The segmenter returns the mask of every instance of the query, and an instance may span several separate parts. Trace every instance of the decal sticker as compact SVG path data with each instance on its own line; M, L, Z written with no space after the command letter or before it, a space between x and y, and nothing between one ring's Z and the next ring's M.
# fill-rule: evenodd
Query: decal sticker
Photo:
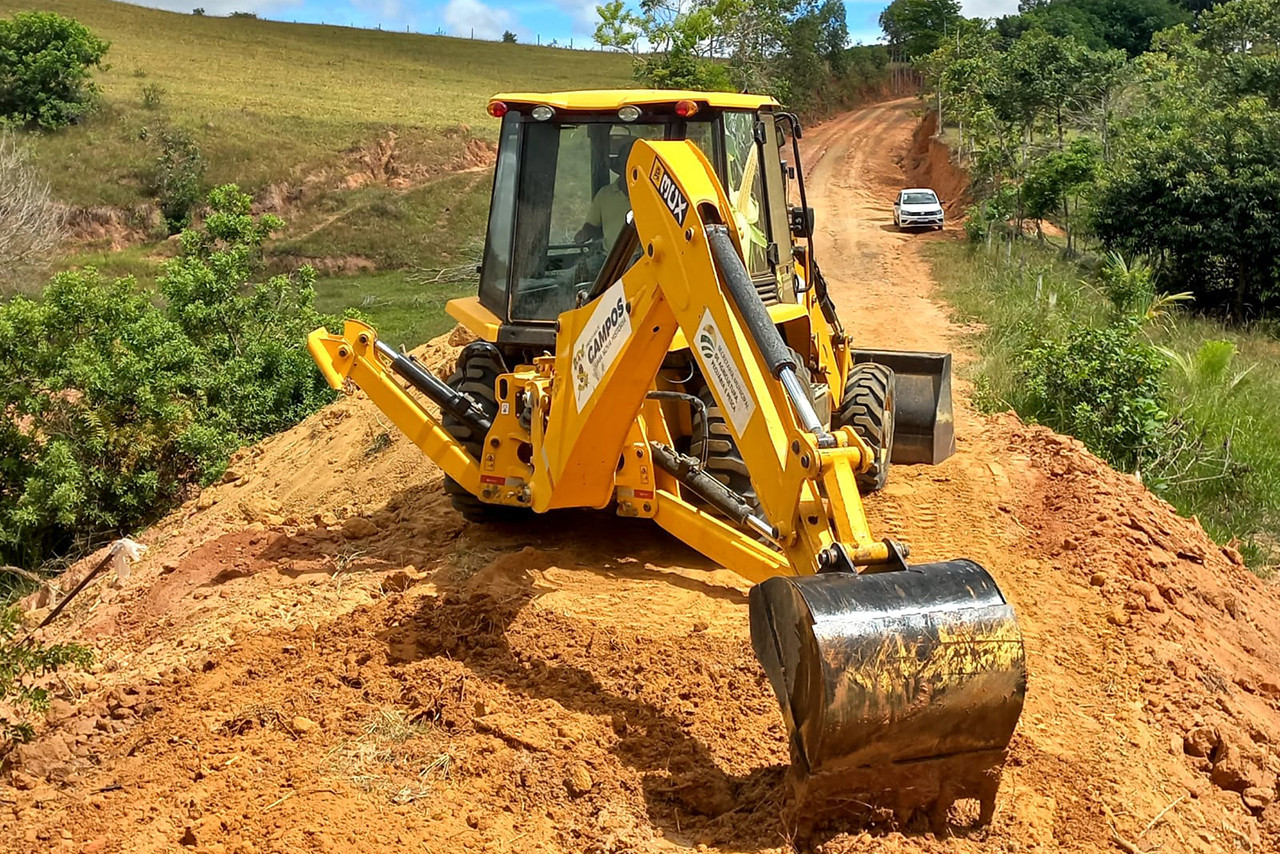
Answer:
M704 309L699 325L696 343L696 351L700 357L704 374L712 385L716 396L727 413L737 436L741 436L755 411L756 405L738 368L727 348L719 329L709 309Z
M597 386L621 352L632 331L623 284L620 280L609 288L598 300L575 345L572 368L577 410L581 412Z
M678 225L683 226L689 206L689 202L678 186L670 176L659 158L655 157L654 163L650 174L651 180Z

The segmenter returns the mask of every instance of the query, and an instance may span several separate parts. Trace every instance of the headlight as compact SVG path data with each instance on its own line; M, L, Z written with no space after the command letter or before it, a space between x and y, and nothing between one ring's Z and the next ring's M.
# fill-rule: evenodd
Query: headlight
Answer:
M554 110L550 106L544 105L537 105L531 109L530 115L536 120L541 121L546 121L550 119L554 116Z

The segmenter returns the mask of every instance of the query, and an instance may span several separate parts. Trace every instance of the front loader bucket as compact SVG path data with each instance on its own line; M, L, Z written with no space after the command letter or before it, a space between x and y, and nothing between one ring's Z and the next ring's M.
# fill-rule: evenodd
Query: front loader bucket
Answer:
M780 702L789 731L802 812L810 819L857 804L889 808L904 822L919 809L927 811L936 828L945 826L948 807L958 798L978 799L982 824L990 820L1005 753L1022 708L1026 682L1024 648L1014 613L985 569L972 561L961 559L878 573L833 572L803 577L773 577L749 591L751 642Z
M871 362L884 365L893 371L895 378L894 437L890 463L897 464L938 464L955 452L954 416L951 394L951 355L943 353L877 350L854 350L854 363Z

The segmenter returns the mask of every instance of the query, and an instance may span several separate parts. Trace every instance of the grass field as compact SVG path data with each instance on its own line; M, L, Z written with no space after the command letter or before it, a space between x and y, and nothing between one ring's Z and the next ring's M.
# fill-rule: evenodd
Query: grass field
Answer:
M1235 328L1182 311L1146 328L1152 342L1184 357L1192 357L1206 341L1229 341L1237 347L1223 380L1189 375L1171 358L1168 369L1166 409L1174 419L1191 424L1190 437L1204 444L1180 459L1198 459L1195 466L1185 470L1175 465L1163 482L1149 479L1148 483L1183 513L1198 516L1208 532L1219 542L1237 541L1253 569L1267 576L1275 572L1280 561L1280 418L1280 344L1271 330ZM1064 337L1073 327L1103 325L1111 315L1111 306L1104 294L1087 280L1080 264L1062 260L1057 249L1026 241L1010 250L1001 243L991 249L948 241L929 244L930 261L946 297L964 320L979 322L979 361L972 367L980 407L1006 410L1020 395L1018 367L1022 354L1042 341ZM1231 387L1229 380L1244 372L1243 380Z
M58 199L75 206L134 209L149 202L148 178L158 154L158 130L171 125L190 132L207 162L205 187L232 182L257 195L269 187L307 188L281 212L289 226L268 247L272 266L280 270L303 259L320 262L319 302L328 311L359 307L390 343L412 345L450 327L442 302L472 285L425 283L418 271L453 265L474 254L483 236L491 173L487 168L450 171L466 161L467 139L495 140L497 122L485 113L488 95L504 90L549 90L633 86L630 60L621 55L336 27L178 14L102 0L0 0L0 17L35 8L74 17L111 43L104 68L94 75L103 93L101 108L80 125L52 134L32 134L29 139ZM54 267L96 266L108 275L134 275L143 288L153 283L167 248L157 240L115 252L107 239L70 250ZM343 175L359 168L361 155L395 134L395 158L407 181L344 185ZM143 91L158 86L159 105L143 106Z
M251 192L268 183L296 178L339 159L342 151L372 140L391 128L400 133L402 148L428 148L443 128L464 124L483 139L493 137L493 121L485 112L487 96L498 91L632 86L630 61L621 55L327 26L299 25L240 18L197 17L98 0L0 0L0 16L33 9L52 11L78 19L112 44L106 58L110 68L95 75L104 95L104 110L80 126L41 138L38 149L59 197L70 203L128 205L144 199L139 176L156 156L141 131L167 121L191 130L208 161L210 183L236 181ZM149 83L165 90L158 109L143 108L142 91Z

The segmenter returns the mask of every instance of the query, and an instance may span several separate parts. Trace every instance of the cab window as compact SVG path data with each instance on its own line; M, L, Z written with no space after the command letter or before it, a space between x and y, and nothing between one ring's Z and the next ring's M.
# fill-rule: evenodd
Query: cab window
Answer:
M753 278L773 278L774 274L767 258L767 249L769 242L768 214L764 202L764 194L758 147L754 135L756 113L731 111L723 114L725 145L725 188L734 211L739 231L742 235L748 271Z
M551 320L574 306L576 293L594 281L631 208L623 175L630 150L636 139L663 139L666 126L659 124L525 122L516 229L511 255L513 271L510 316L513 320Z

